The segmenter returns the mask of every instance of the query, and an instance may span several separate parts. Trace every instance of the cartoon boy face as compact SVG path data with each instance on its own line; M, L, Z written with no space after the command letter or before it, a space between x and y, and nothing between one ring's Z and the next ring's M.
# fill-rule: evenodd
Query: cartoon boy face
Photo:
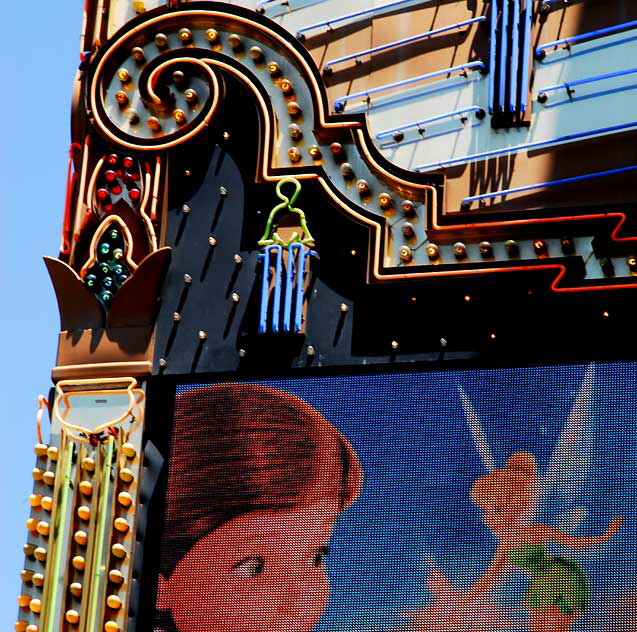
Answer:
M227 522L197 541L178 563L169 579L159 578L158 606L169 610L180 632L311 632L320 619L327 605L329 594L329 584L324 562L329 541L339 510L337 501L322 501L307 507L288 511L253 511Z

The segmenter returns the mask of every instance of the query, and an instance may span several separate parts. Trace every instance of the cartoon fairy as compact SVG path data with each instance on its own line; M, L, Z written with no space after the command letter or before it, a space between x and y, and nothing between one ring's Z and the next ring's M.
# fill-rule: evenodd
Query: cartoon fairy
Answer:
M518 628L502 614L507 626L500 627L497 615L490 628L476 627L475 610L485 604L497 610L488 593L504 580L507 572L516 569L522 570L529 580L522 602L529 615L529 632L570 632L576 620L585 610L589 597L590 588L586 570L580 563L569 557L551 552L549 547L556 545L572 549L579 549L604 543L617 533L622 522L622 517L615 517L601 535L575 536L567 531L575 529L588 513L583 507L572 507L573 500L581 490L592 453L592 435L589 411L592 388L592 366L587 369L570 415L555 446L547 470L540 475L536 457L528 451L516 451L508 457L504 466L497 468L481 424L464 390L459 386L460 397L471 435L487 472L472 483L469 497L482 513L482 519L496 540L496 551L482 576L469 588L454 587L439 569L433 566L428 582L434 599L430 605L410 615L411 623L409 629L416 631L444 630L448 632L483 629L496 630ZM536 519L541 509L548 516L552 516L562 528L551 526ZM431 590L438 585L446 586L446 590Z
M465 603L469 603L488 589L498 580L509 564L521 569L531 578L524 599L530 613L530 632L568 632L573 622L585 609L589 592L589 584L585 569L577 562L567 557L550 553L547 545L556 544L571 548L579 548L604 543L616 534L621 524L621 517L616 517L601 536L575 536L545 524L530 521L536 507L539 482L536 459L530 452L519 451L510 456L505 465L477 479L471 489L471 499L482 511L484 522L498 541L496 551L486 571L461 600Z

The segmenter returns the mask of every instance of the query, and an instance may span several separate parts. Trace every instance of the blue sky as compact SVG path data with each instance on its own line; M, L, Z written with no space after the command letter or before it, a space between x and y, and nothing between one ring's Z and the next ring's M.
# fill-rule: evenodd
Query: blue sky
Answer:
M0 539L2 545L2 561L0 565L0 627L12 630L18 610L16 600L20 587L19 572L23 566L22 546L26 537L27 499L32 487L31 470L34 466L35 414L38 394L47 392L51 384L50 371L55 359L59 318L53 293L42 259L43 255L57 255L64 199L68 149L71 87L79 59L79 40L84 0L59 0L52 2L5 2L2 10L5 32L0 42L0 58L2 62L5 128L0 146L0 209L3 225L0 235L0 332L3 361L0 367L0 399L3 454L0 463Z

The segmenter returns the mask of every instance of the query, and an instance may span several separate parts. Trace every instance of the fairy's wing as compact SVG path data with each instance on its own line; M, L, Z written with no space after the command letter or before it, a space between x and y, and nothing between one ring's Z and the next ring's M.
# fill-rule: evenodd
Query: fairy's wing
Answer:
M470 433L480 457L487 470L492 472L495 468L495 464L483 427L477 414L470 400L466 394L462 386L458 385L458 390L462 406Z
M539 517L544 521L551 522L564 531L571 532L586 518L588 511L581 504L593 452L593 422L591 410L594 376L594 368L591 363L587 368L570 413L558 438L554 448L547 468L540 480L538 511Z

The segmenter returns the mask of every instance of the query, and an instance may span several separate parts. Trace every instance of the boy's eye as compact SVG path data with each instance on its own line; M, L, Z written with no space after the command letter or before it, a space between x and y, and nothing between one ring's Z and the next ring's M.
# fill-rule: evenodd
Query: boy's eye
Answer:
M311 558L311 562L312 566L317 568L323 565L325 559L329 553L329 547L323 546L318 549Z
M263 572L265 563L264 559L255 555L254 557L249 557L242 560L233 565L232 569L235 574L243 578L253 578L258 576Z

